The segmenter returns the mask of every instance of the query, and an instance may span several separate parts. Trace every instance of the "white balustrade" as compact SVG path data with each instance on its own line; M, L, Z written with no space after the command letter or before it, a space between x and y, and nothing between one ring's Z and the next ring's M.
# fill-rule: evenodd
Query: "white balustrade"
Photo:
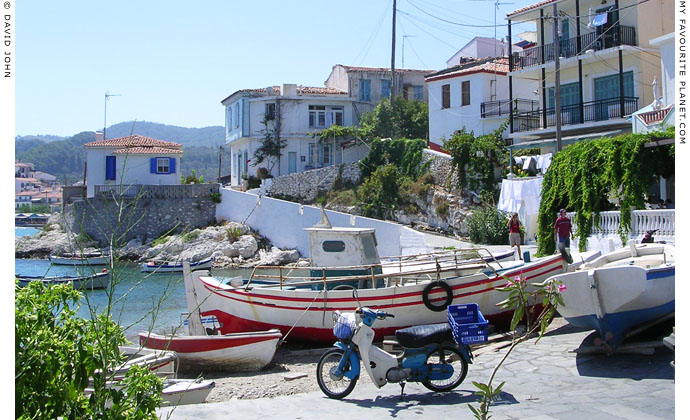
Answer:
M657 210L635 210L631 212L631 229L629 233L629 238L637 238L651 230L657 230L654 236L661 239L671 240L675 240L675 209L661 209ZM591 235L608 236L618 237L621 217L619 211L608 211L599 213L599 224L592 227ZM573 224L573 230L576 231L575 212L571 212L567 214Z

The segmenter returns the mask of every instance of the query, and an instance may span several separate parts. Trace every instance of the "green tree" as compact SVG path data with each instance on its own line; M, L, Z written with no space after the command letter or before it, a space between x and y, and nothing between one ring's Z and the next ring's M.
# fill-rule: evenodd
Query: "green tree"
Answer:
M253 164L258 165L267 160L267 170L270 173L277 162L278 164L283 151L281 150L287 146L287 140L281 137L282 122L280 108L282 102L277 100L274 114L265 114L262 123L265 128L261 130L264 137L259 147L255 150Z
M68 285L46 287L40 282L32 282L26 288L15 288L15 416L21 419L53 419L57 418L74 419L92 418L107 419L156 419L155 410L160 403L161 381L145 368L129 370L120 388L106 387L106 381L111 380L105 372L123 362L118 347L126 342L122 329L106 313L87 319L80 318L77 313L82 294ZM91 396L86 396L84 392L88 386L95 390Z
M388 164L375 170L365 182L361 186L358 190L358 194L363 204L363 212L365 216L386 219L391 218L393 211L397 208L400 201L400 189L399 184L401 175L396 166L392 164Z
M425 103L418 101L408 101L400 95L393 99L384 99L376 105L372 111L364 113L361 118L359 126L361 130L362 137L372 139L377 137L382 138L390 138L394 139L409 138L427 139L428 135L428 107Z

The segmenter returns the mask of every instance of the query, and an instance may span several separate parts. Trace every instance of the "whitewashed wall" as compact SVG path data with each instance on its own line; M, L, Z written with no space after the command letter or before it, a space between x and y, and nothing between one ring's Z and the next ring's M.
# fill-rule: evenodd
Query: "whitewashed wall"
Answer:
M276 246L283 249L297 249L303 257L309 257L309 246L307 234L303 229L313 226L321 220L321 212L319 208L237 191L221 187L222 202L216 207L216 217L218 221L227 220L245 223L260 234L268 239ZM326 212L332 225L340 227L349 227L376 228L379 256L394 256L427 251L423 234L406 227L393 223L327 210Z

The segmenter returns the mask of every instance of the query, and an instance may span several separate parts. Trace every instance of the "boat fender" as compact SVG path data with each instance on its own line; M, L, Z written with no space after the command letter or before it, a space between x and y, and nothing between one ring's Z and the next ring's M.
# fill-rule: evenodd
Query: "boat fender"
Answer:
M437 312L441 312L445 310L452 303L453 297L453 293L451 288L446 282L441 280L437 280L430 283L425 287L422 294L422 298L425 306L432 311ZM446 292L446 298L444 302L440 305L436 305L431 303L429 296L432 290L438 287L442 289Z

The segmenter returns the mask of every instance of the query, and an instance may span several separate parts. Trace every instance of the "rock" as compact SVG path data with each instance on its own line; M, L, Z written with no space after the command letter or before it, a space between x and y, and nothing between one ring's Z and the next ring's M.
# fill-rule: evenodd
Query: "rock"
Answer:
M252 258L258 249L258 245L256 240L253 236L249 235L242 235L237 241L232 244L232 247L236 249L240 257L247 259Z
M260 256L259 265L270 265L274 266L283 265L290 263L296 262L300 258L298 250L281 250L275 247L273 247L269 252L261 251L259 252Z

